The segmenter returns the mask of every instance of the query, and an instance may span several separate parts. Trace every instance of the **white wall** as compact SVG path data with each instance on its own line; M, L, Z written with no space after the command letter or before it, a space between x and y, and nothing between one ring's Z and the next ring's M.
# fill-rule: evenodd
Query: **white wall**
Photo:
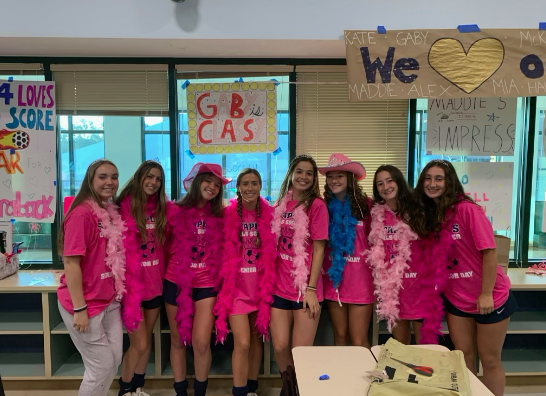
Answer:
M287 47L285 56L344 56L342 38L344 29L375 29L380 24L389 29L417 29L454 28L458 25L476 23L482 28L537 28L540 21L546 19L543 0L460 0L456 1L428 0L359 0L187 0L179 5L167 0L2 0L2 17L0 29L0 55L75 55L134 56L138 55L159 56L203 56L216 57L240 55L267 56L282 56L283 52L278 45L293 44L299 40L311 40L292 50ZM234 43L233 39L255 39L249 43ZM262 40L283 40L267 43ZM115 39L111 43L100 39ZM203 40L197 44L192 39ZM327 47L333 42L337 47Z

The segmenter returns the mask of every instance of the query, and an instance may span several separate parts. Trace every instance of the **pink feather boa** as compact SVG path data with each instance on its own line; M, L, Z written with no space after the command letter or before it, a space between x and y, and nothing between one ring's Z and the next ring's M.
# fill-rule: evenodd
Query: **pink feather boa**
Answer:
M194 306L191 294L192 294L193 272L190 267L191 263L191 248L194 244L196 240L195 227L195 223L201 219L198 208L189 208L181 207L175 220L176 225L175 234L181 236L178 254L178 262L177 285L180 291L177 297L177 301L178 309L175 317L181 341L185 345L191 345L192 321ZM221 263L223 235L222 233L223 223L222 219L211 215L209 203L204 209L205 213L204 219L206 230L205 236L207 249L211 249L209 258L207 264L211 271L211 275L213 279L218 279L219 264Z
M126 230L126 226L117 210L117 206L110 202L103 203L104 208L101 208L92 198L85 201L90 207L95 215L101 223L101 230L102 234L107 241L105 263L111 269L113 274L117 301L121 301L122 297L125 292L125 250L122 239L123 234Z
M421 328L421 344L436 344L441 333L441 323L444 313L443 301L441 294L444 290L447 283L448 273L447 269L450 251L453 244L453 240L451 235L452 221L448 220L442 228L437 237L432 235L423 240L425 257L428 268L425 272L425 276L421 279L421 290L427 293L425 301L426 305L425 310L429 315L424 318L424 322Z
M389 332L391 332L399 317L399 291L402 286L404 273L409 267L408 263L411 255L411 248L410 241L419 239L418 237L405 222L399 219L394 227L395 232L393 236L395 243L396 254L394 258L389 261L385 256L385 252L384 241L386 237L386 232L384 228L385 218L388 216L396 218L396 216L386 204L377 204L372 208L371 213L372 220L371 229L369 236L370 248L367 258L368 263L372 269L375 287L375 293L378 297L377 308L378 320L386 320Z
M309 219L303 205L299 205L293 212L293 222L292 226L294 233L292 241L293 245L293 269L290 273L294 280L293 285L298 291L298 297L297 302L299 302L300 298L305 295L310 271L307 265L309 255L306 250L306 246L308 242L309 235ZM289 201L292 200L292 191L289 191L274 211L274 216L271 229L276 236L277 242L280 237L282 216L285 212Z
M239 239L239 234L241 226L237 210L237 200L233 199L230 206L224 208L224 256L223 263L220 273L221 287L214 309L214 313L217 317L215 325L216 329L216 342L224 342L228 334L227 319L233 300L236 284L236 280L239 275L239 270L242 260L241 243ZM275 271L276 249L275 237L271 230L271 225L273 209L269 205L267 201L260 197L259 201L260 209L260 217L256 219L261 245L259 253L259 258L256 264L260 275L258 284L259 306L255 326L257 330L264 338L268 339L268 330L270 318L270 307L276 275Z
M123 297L121 306L122 320L127 331L131 333L138 328L139 324L142 320L142 315L140 307L142 291L143 291L145 279L142 279L142 275L141 258L139 254L139 232L135 222L130 212L130 198L126 197L120 204L120 213L126 224L127 228L124 234L124 242L126 258L126 280L127 290ZM173 226L171 222L174 218L176 207L172 202L167 201L166 210L166 216L167 222L165 231L166 233L166 241L171 238ZM155 211L157 203L157 198L148 202L146 206L147 214Z

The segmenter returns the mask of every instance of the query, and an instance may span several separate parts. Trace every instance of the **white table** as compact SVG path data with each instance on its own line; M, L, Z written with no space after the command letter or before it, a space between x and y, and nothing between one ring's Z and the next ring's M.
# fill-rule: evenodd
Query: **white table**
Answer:
M473 396L494 396L492 392L470 371L468 369L468 374L471 390ZM443 346L439 345L412 345L412 347L423 348L439 351L449 351L449 349ZM378 345L371 348L372 353L377 357L379 357L381 350L381 346Z
M353 396L363 396L370 385L370 379L366 372L374 370L376 362L369 349L361 347L314 347L295 347L292 351L300 396L330 396L334 395ZM319 380L319 376L326 374L331 378L328 380Z

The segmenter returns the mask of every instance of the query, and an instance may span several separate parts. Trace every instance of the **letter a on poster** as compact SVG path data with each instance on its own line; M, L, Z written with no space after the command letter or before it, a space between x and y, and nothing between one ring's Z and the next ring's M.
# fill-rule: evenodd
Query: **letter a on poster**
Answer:
M40 222L53 223L56 211L56 126L55 83L47 81L10 81L0 80L0 222L12 219L24 222Z

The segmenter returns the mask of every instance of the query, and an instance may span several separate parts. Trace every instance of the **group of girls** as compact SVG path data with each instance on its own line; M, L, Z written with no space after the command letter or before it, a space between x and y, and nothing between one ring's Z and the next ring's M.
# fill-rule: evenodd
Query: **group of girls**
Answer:
M155 161L144 161L118 195L118 170L110 160L96 160L88 168L80 189L65 216L58 244L66 268L58 292L60 312L86 367L79 395L106 395L120 364L119 396L147 396L143 389L153 330L163 303L170 327L170 358L176 396L187 396L186 348L191 345L194 358L194 396L205 396L211 363L210 337L214 329L217 342L224 342L230 329L233 335L233 395L256 395L264 339L271 335L276 363L282 373L292 364L292 347L313 345L322 306L325 299L334 327L335 344L370 347L367 336L373 303L377 297L377 313L398 341L410 343L412 326L417 343L436 343L445 306L450 335L455 347L463 351L468 368L476 372L475 357L478 351L484 370L484 383L496 394L502 394L504 379L500 357L509 318L516 308L509 281L497 265L492 229L482 210L464 192L452 165L446 161L432 161L423 169L415 193L410 190L399 168L385 164L374 175L373 200L367 197L358 182L367 175L363 166L341 154L333 154L325 167L318 168L312 156L300 155L291 162L274 207L261 197L262 178L256 169L244 168L235 180L236 196L225 209L222 201L224 186L230 182L218 164L196 163L182 182L187 193L177 203L166 200L163 168ZM122 360L122 327L127 330L130 344ZM318 172L326 176L324 198L320 192Z

